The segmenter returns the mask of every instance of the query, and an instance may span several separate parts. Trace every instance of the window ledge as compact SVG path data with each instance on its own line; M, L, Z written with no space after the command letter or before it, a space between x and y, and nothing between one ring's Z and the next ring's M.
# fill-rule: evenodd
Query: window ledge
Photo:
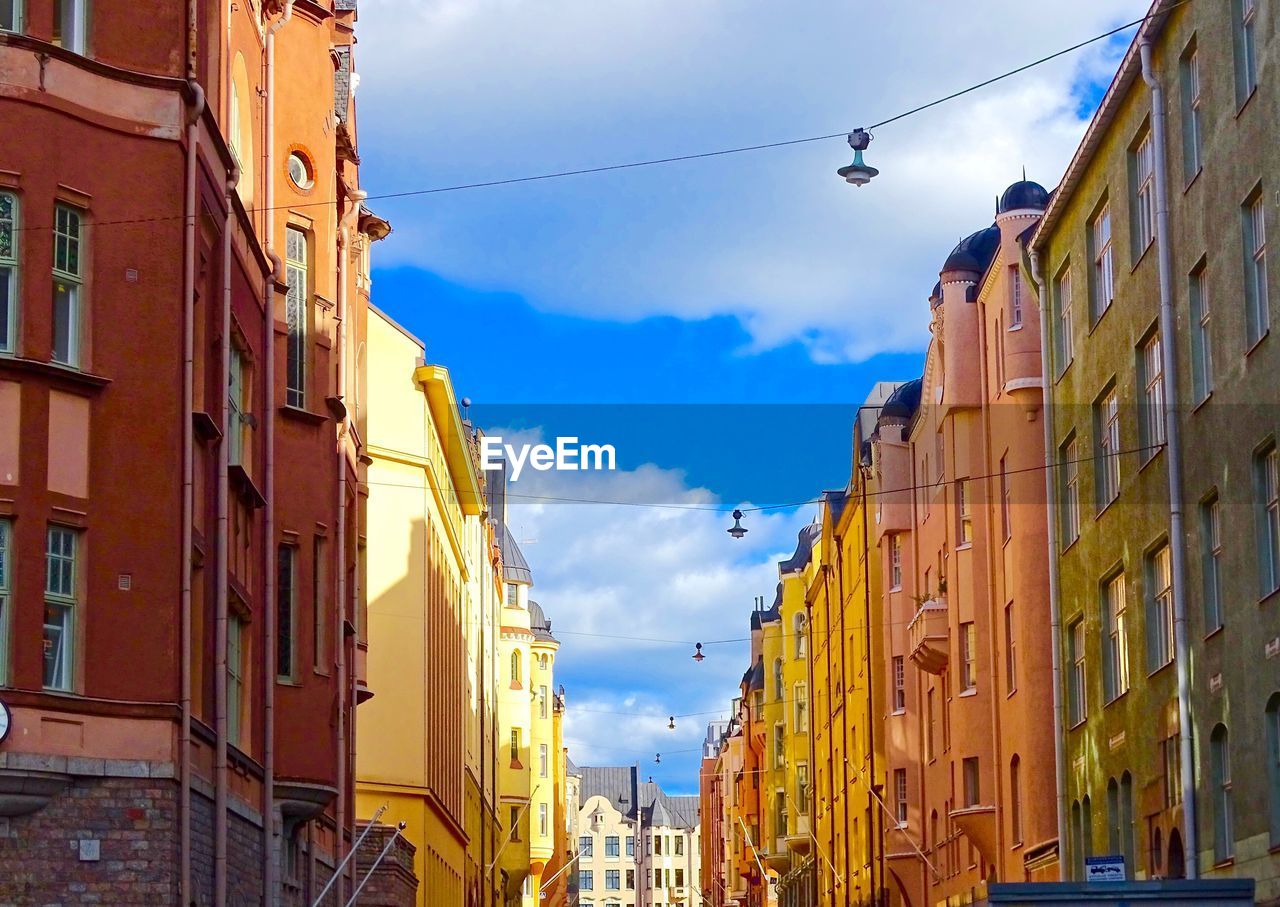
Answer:
M1150 250L1156 246L1154 232L1152 237L1138 255L1131 266L1130 273L1133 274L1142 264ZM1114 297L1112 301L1114 304Z
M312 425L321 425L329 419L327 415L310 411L302 408L286 404L286 405L279 407L279 411L283 416Z
M1255 84L1243 101L1239 104L1234 116L1238 119L1244 112L1258 91L1258 86Z
M956 545L954 550L957 552L971 549L973 545L972 541L967 541Z
M1021 331L1025 328L1023 323L1017 323L1006 328L1007 332L1014 332Z
M1097 521L1113 507L1120 498L1120 494L1117 492L1114 496L1105 503L1096 513L1094 517L1095 521Z
M1105 709L1118 702L1126 698L1129 692L1129 688L1127 688L1120 692L1108 700L1104 701L1104 709Z
M264 507L267 502L265 497L257 487L252 478L241 464L233 464L228 467L228 475L230 480L245 501L250 504L256 509Z
M47 362L8 354L0 356L0 371L23 371L61 380L84 387L95 389L105 387L112 383L112 379L53 362Z
M1167 446L1167 442L1161 442L1157 445L1145 445L1149 447L1154 446L1154 450L1143 452L1150 454L1143 461L1138 470L1139 474L1147 469L1150 465L1156 461Z
M1079 531L1075 536L1068 541L1065 545L1061 545L1059 555L1060 557L1064 555L1076 545L1080 538Z
M965 689L957 694L957 698L969 698L977 695L977 689L976 686Z
M1258 604L1261 606L1266 605L1270 600L1275 599L1280 595L1280 587L1276 587L1270 591L1263 594L1260 598Z
M1261 345L1268 337L1270 332L1269 326L1245 351L1245 356L1247 360Z
M1193 404L1190 411L1192 413L1196 413L1210 401L1213 395L1212 389L1210 389L1199 401Z
M1108 313L1115 306L1115 297L1113 296L1107 306L1094 317L1092 312L1088 313L1091 321L1085 336L1091 337L1099 325L1101 324Z
M203 442L211 442L219 440L222 436L222 430L210 414L204 411L192 411L193 428L197 438Z
M1176 661L1176 656L1168 661L1160 665L1153 670L1147 672L1147 677L1152 678L1174 665Z
M1198 181L1200 176L1203 171L1203 164L1201 164L1190 178L1186 180L1183 191L1184 195L1188 193L1194 184L1195 185Z

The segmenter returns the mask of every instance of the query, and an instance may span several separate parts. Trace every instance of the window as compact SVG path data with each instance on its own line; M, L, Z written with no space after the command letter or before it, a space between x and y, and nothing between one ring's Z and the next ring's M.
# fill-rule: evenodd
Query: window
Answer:
M519 807L511 807L509 813L510 840L520 842L519 828L521 813Z
M1205 633L1211 632L1223 626L1221 595L1221 573L1222 547L1219 503L1216 493L1200 504L1202 570L1204 590L1204 607Z
M967 545L972 543L973 536L971 502L971 492L968 479L959 479L956 483L957 507L957 522L958 545Z
M22 0L5 0L0 3L0 31L15 32L21 33L23 24L22 19Z
M1073 316L1071 275L1069 264L1062 269L1054 283L1052 300L1055 319L1054 344L1053 349L1057 373L1061 374L1071 362L1074 355Z
M1131 205L1133 224L1133 261L1137 261L1153 241L1155 228L1155 206L1153 168L1154 163L1152 138L1149 130L1131 153L1130 174L1132 189Z
M1214 828L1214 862L1221 862L1232 857L1234 852L1234 829L1229 739L1228 732L1224 725L1218 724L1211 734L1212 793Z
M621 890L621 874L620 870L606 870L605 874L606 890L612 890L614 891Z
M1010 285L1009 331L1022 327L1023 311L1023 290L1019 266L1011 265L1008 270Z
M88 16L90 0L55 0L53 43L77 54L86 54L88 47Z
M244 353L233 343L231 347L228 371L228 381L227 402L228 406L227 427L228 461L229 465L237 465L243 462L245 433L248 423L246 416L247 402L247 385L245 379Z
M1180 734L1176 731L1161 741L1161 755L1163 771L1163 804L1165 808L1171 808L1180 805L1182 801Z
M547 744L540 744L539 751L539 775L542 779L548 777L549 750Z
M610 835L605 837L605 857L617 858L620 854L620 837L617 835Z
M512 689L518 689L522 688L523 677L521 653L517 650L512 652L510 660L510 674L511 676L510 685Z
M674 870L675 874L675 887L684 887L684 868L677 868Z
M935 710L934 706L935 692L932 688L927 691L926 698L926 738L925 742L926 758L930 762L934 760L936 754L935 747Z
M232 745L243 746L243 720L245 677L245 622L239 614L231 613L227 622L226 660L227 712L228 740Z
M805 684L799 682L794 689L794 726L797 733L807 733L808 727L807 692Z
M801 815L808 814L809 794L809 776L807 763L797 763L796 772L796 795L797 809Z
M1126 613L1126 587L1124 574L1120 572L1103 581L1101 588L1100 612L1103 620L1104 697L1107 703L1128 691L1130 683L1129 675L1128 632Z
M681 857L684 853L684 841L683 837L677 835L674 839L674 854Z
M43 686L48 689L71 691L73 686L75 622L78 587L78 540L76 531L65 527L49 526L47 533L45 607L43 644L44 650L44 669Z
M785 695L785 691L783 675L783 662L781 658L777 658L774 662L773 667L773 675L774 695L776 700L782 700Z
M313 633L313 669L326 674L330 663L327 654L326 637L326 626L328 619L325 605L327 598L326 574L327 568L326 538L316 535L313 541L312 586Z
M510 736L510 760L514 763L518 762L520 747L520 728L512 728Z
M626 839L626 850L625 852L627 857L634 857L635 853L635 841L634 836L629 835Z
M306 364L310 291L307 235L303 230L289 225L286 229L286 279L288 287L286 299L287 342L286 373L287 405L305 409Z
M280 545L278 551L276 652L277 668L277 676L280 680L291 681L295 679L295 653L294 634L295 612L295 575L296 549L288 545Z
M898 534L894 534L890 537L890 574L891 580L890 591L899 591L902 586L902 548L901 539Z
M973 690L976 686L976 627L974 621L960 623L961 666L961 692Z
M659 834L655 834L652 836L653 844L653 853L656 855L662 855L663 851L663 836Z
M1262 596L1267 596L1280 588L1280 455L1274 442L1254 457L1255 491L1257 503L1257 530L1260 584Z
M627 869L625 872L625 888L632 891L635 887L635 869Z
M1096 322L1109 307L1114 297L1114 277L1111 220L1109 206L1105 203L1090 225L1090 251L1093 267L1092 294L1092 319Z
M1192 388L1195 401L1199 402L1206 398L1213 389L1213 376L1210 321L1210 306L1206 276L1206 266L1203 261L1189 277L1189 293L1191 316L1191 350Z
M1170 550L1167 544L1163 544L1147 557L1146 574L1148 592L1146 617L1147 635L1148 671L1152 672L1173 660L1173 615Z
M1017 689L1017 668L1015 622L1013 602L1009 602L1004 609L1005 640L1006 656L1006 680L1008 692L1011 693Z
M1280 841L1280 693L1274 693L1266 706L1265 719L1266 757L1269 798L1269 819L1270 845L1274 848Z
M1079 446L1073 434L1062 446L1059 453L1061 494L1060 517L1062 538L1061 544L1064 549L1078 538L1080 525L1079 482Z
M17 278L19 267L17 238L19 234L18 211L18 201L15 194L7 192L0 192L0 353L14 353L16 344L17 288ZM3 3L0 3L0 30L4 30Z
M1161 339L1158 333L1153 333L1140 345L1138 353L1138 376L1142 386L1140 433L1140 445L1145 448L1143 458L1148 459L1158 453L1157 448L1164 444L1164 394Z
M800 659L805 657L807 651L806 628L806 619L804 614L799 613L795 615L793 622L794 638L794 657Z
M1247 340L1250 347L1258 342L1269 330L1268 286L1267 278L1266 253L1265 210L1260 187L1243 207L1243 221L1246 279L1246 320Z
M1070 663L1070 675L1068 683L1068 714L1070 726L1074 726L1084 721L1087 715L1086 671L1085 652L1085 631L1083 619L1078 619L1068 628L1068 659Z
M314 187L314 179L311 164L304 154L296 150L290 153L287 162L287 170L290 180L297 188L305 191Z
M1120 466L1119 462L1120 442L1119 409L1116 390L1112 386L1095 405L1095 470L1097 489L1097 507L1100 512L1118 497L1120 480Z
M963 759L962 765L964 792L964 805L969 808L980 804L980 790L979 761L977 757L967 757Z
M1070 831L1073 868L1073 875L1076 880L1083 880L1084 872L1084 861L1083 828L1081 811L1079 801L1073 801L1071 808Z
M581 857L593 857L593 838L589 835L582 835L579 839L579 853Z
M519 607L518 585L515 583L506 583L506 589L505 604L509 607Z
M905 667L904 656L893 656L892 660L893 674L893 709L895 713L905 712L906 701L905 696Z
M1023 843L1023 832L1021 803L1020 758L1016 753L1012 758L1010 764L1010 821L1011 839L1015 845Z
M593 874L591 870L580 870L579 875L579 886L580 890L589 891L593 890Z
M782 767L785 763L785 731L783 723L776 723L773 728L774 758L774 763L775 767Z
M1202 168L1202 130L1203 102L1197 48L1193 45L1183 56L1180 67L1183 144L1183 160L1184 178L1188 183Z
M541 685L539 688L539 717L543 719L548 718L549 698L547 685ZM543 666L545 670L545 662Z
M53 342L52 357L55 362L74 367L80 367L83 298L83 224L81 212L66 205L57 205L55 209L53 277Z
M1007 468L1007 456L1002 456L999 462L1000 504L1002 540L1007 543L1011 538L1011 492Z
M906 769L894 769L894 783L895 817L899 827L905 827L908 822L908 804L907 773Z
M1257 0L1233 0L1233 11L1236 25L1233 31L1237 90L1237 105L1243 105L1256 89L1258 82L1258 63L1256 49L1255 31L1257 19Z
M544 836L548 835L548 804L544 803L539 803L539 835Z
M12 569L10 560L12 524L7 520L0 520L0 687L8 684L9 627L11 616L10 596Z

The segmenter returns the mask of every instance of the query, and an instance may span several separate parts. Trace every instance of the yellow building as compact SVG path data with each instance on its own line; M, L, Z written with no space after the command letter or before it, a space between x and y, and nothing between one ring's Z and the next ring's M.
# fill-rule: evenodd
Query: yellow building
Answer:
M426 907L462 907L468 887L478 883L481 841L470 839L483 823L469 820L467 813L482 808L481 755L484 692L478 665L484 661L479 636L484 621L479 609L496 604L496 579L476 525L484 503L470 433L460 418L447 370L425 363L424 344L371 306L368 324L368 428L369 480L367 566L368 620L368 685L375 695L361 707L356 764L356 814L366 821L385 803L384 823L406 822L405 836L416 848L417 903Z
M529 601L530 632L533 638L530 648L529 691L532 700L529 747L532 777L529 812L529 837L530 881L524 899L524 907L537 907L541 902L541 886L547 865L555 853L555 833L558 814L563 820L563 806L557 809L556 790L563 785L563 779L556 778L557 756L556 721L553 710L554 680L554 661L559 644L551 634L551 624L536 601Z

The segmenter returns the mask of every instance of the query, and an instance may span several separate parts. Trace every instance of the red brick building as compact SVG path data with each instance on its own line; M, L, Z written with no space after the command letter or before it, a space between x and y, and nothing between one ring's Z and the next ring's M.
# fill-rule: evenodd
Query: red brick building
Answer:
M155 0L147 4L77 0L21 0L0 5L0 442L0 699L12 721L0 745L0 903L311 904L350 844L355 704L368 693L362 682L362 439L365 414L358 378L368 296L368 246L389 228L360 205L352 88L355 0ZM343 879L328 900L344 904L351 881Z

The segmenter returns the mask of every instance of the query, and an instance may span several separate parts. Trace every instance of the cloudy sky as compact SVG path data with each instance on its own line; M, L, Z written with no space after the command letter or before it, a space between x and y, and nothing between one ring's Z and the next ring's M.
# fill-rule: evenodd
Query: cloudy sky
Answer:
M1022 174L1055 185L1129 37L1127 33L877 131L866 159L882 173L865 189L847 186L834 174L851 156L842 139L618 172L369 202L395 229L375 250L375 302L425 340L429 360L449 366L459 393L476 401L478 422L616 444L622 468L612 474L528 475L513 492L714 506L793 502L845 484L849 406L863 401L874 382L918 376L927 335L927 297L942 261L959 237L991 223L995 196ZM967 3L735 0L361 0L358 95L363 180L372 195L504 179L841 132L878 121L1140 17L1143 0L1079 0L1071 5L979 0ZM681 644L640 643L571 634L600 633L680 639L744 637L753 596L772 596L778 557L791 553L797 529L814 513L809 504L754 517L742 544L727 538L723 515L704 511L527 501L511 514L536 576L536 594L562 633L561 676L570 691L572 758L587 765L638 761L670 790L694 789L696 752L652 762L653 752L695 748L705 729L705 716L665 729L666 715L722 708L747 664L742 644L721 645L699 666ZM695 421L687 408L665 425L651 407L736 405ZM832 406L823 433L806 431L803 405ZM608 712L652 713L649 721Z

